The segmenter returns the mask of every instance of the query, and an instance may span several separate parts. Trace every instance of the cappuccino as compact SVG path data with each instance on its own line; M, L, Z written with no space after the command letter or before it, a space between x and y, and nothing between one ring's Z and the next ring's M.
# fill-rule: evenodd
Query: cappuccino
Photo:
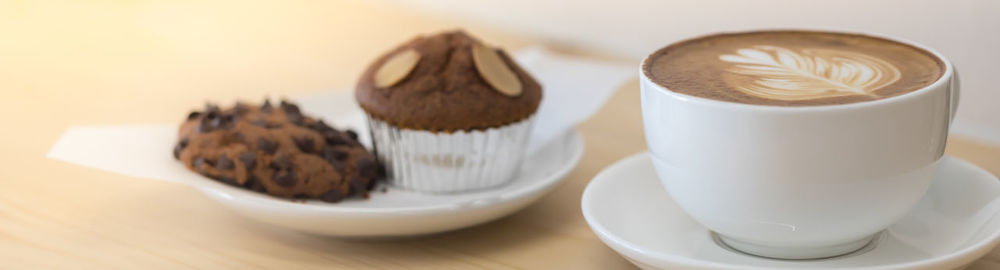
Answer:
M926 87L939 79L944 73L945 65L940 59L928 51L906 44L882 38L859 34L806 31L761 31L753 32L716 34L676 43L652 53L643 64L643 72L654 82L674 92L716 100L759 105L800 106L843 104L876 100L896 96Z

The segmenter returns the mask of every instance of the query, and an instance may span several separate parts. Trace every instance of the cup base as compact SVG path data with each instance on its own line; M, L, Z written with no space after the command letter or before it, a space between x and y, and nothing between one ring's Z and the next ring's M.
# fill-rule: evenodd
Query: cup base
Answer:
M850 254L867 246L872 242L875 236L870 236L854 241L846 243L834 245L818 247L781 247L762 245L747 242L733 239L716 233L721 244L726 246L734 250L751 255L774 259L791 260L800 260L821 259L835 257Z

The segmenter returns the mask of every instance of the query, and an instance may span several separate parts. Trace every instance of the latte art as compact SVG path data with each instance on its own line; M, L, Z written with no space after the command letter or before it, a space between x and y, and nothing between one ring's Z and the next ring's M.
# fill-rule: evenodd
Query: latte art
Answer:
M736 54L719 55L719 60L733 64L727 68L723 78L730 87L748 94L764 98L783 100L801 100L856 95L866 95L875 96L874 91L898 81L902 75L899 69L882 59L856 52L816 48L802 49L798 52L785 48L774 46L761 45L737 50Z
M833 105L877 100L905 94L931 85L944 74L945 64L940 58L925 50L908 44L883 38L859 34L813 31L760 31L752 32L716 34L679 42L656 51L645 60L642 67L644 77L670 91L698 97L723 101L759 105L792 106Z

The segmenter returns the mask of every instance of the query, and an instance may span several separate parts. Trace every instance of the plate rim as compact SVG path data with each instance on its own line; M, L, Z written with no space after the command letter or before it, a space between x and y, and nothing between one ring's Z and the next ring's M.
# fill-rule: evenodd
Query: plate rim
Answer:
M585 152L584 136L575 127L548 144L568 141L572 152L570 158L566 159L557 170L543 177L539 177L537 181L509 191L495 194L496 199L487 204L473 203L463 203L477 201L483 198L469 198L465 200L424 206L410 207L362 208L333 203L323 204L308 204L281 198L274 198L268 195L230 186L205 177L206 183L195 187L207 196L226 201L227 204L240 204L257 209L277 211L288 213L319 213L333 215L350 215L359 216L393 214L427 215L436 213L453 212L457 210L469 211L516 201L534 194L546 191L562 182L578 165ZM463 193L461 194L423 194L431 196L452 196L459 195L464 196L476 193ZM496 190L489 190L482 193L498 192ZM455 204L462 204L462 207L456 208Z
M623 158L602 169L588 184L582 195L581 202L581 210L585 220L592 230L605 244L630 261L637 260L647 264L646 260L638 260L646 258L679 266L718 269L731 269L752 270L775 269L771 268L723 263L695 259L641 249L635 244L613 234L596 219L588 206L593 203L590 199L597 188L595 183L605 181L613 171L617 171L651 157L650 151L643 151ZM879 269L907 269L921 267L941 267L958 264L964 260L969 259L967 263L979 258L1000 244L1000 228L996 228L990 236L984 238L976 243L942 256L908 262L884 265L829 268L823 269L853 270L870 269L875 266ZM942 158L947 162L952 162L985 178L994 180L990 185L1000 186L1000 181L997 176L966 160L945 154ZM1000 210L992 215L993 220L999 217Z

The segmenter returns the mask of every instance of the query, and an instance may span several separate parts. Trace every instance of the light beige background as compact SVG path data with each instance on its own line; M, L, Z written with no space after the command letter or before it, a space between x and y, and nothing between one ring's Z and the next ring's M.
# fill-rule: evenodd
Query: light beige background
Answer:
M248 3L244 1L94 1L0 1L0 101L0 117L3 127L0 142L0 269L327 269L331 268L504 269L626 269L633 267L601 243L586 226L579 212L579 197L587 182L601 169L622 157L644 150L636 81L622 86L604 109L580 128L586 139L587 154L566 181L538 203L512 216L474 228L425 237L387 241L348 241L297 233L252 222L222 208L190 188L170 183L132 178L46 159L45 152L69 125L120 124L180 121L190 109L200 107L203 101L226 101L313 91L349 90L361 69L379 53L417 33L462 26L486 40L513 49L539 43L555 46L563 51L631 63L593 50L574 50L539 36L513 34L472 22L428 16L380 2L344 1L277 1ZM956 136L950 142L948 153L969 160L1000 175L1000 148ZM974 270L1000 269L1000 253L995 251L972 266Z

